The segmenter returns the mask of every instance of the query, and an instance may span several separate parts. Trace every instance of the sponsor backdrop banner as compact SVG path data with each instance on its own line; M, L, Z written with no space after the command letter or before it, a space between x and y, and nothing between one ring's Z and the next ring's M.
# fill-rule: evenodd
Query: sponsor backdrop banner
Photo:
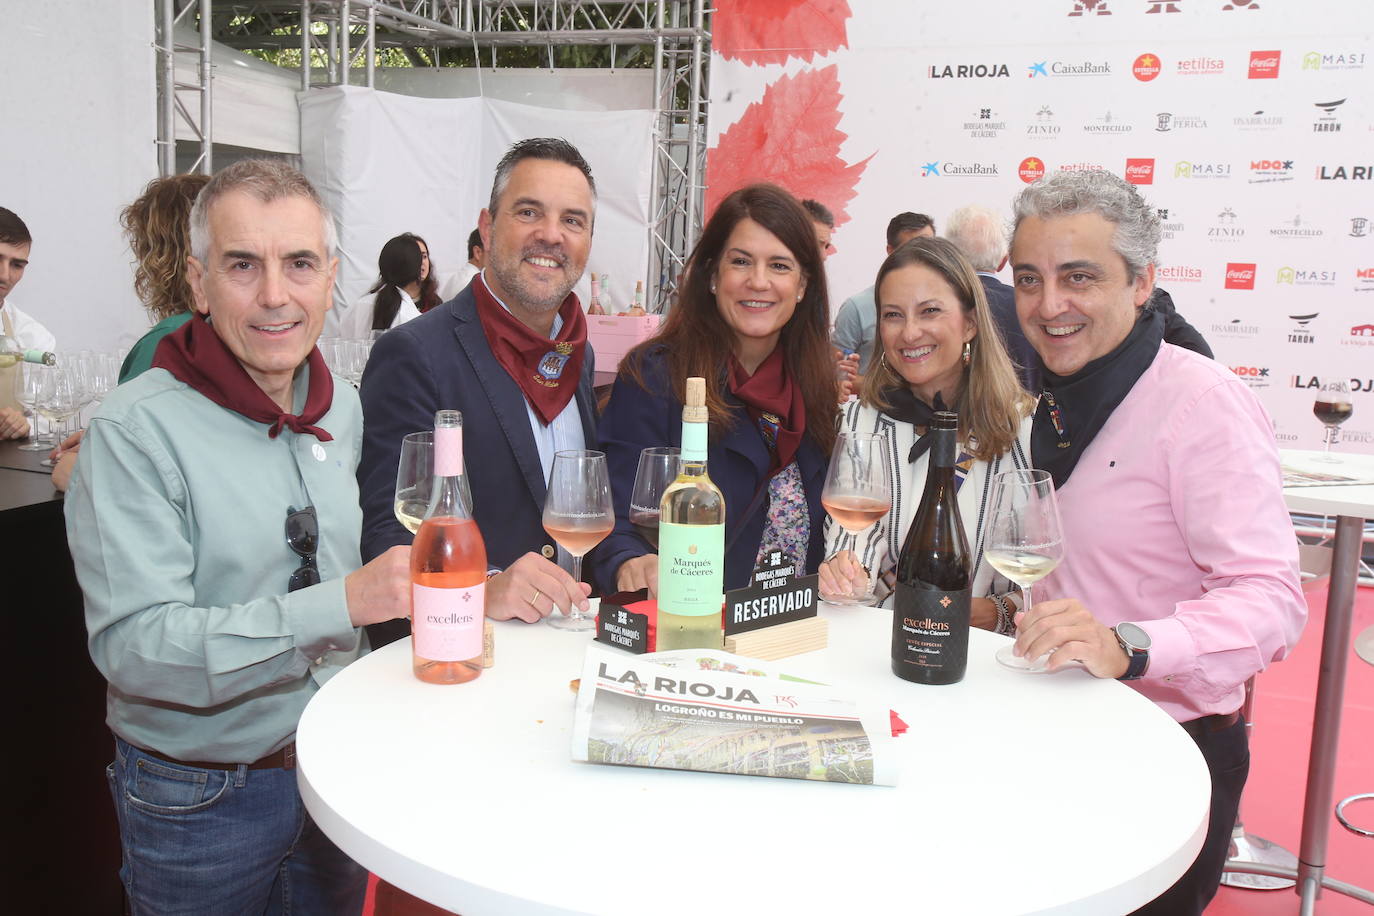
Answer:
M1060 169L1108 169L1137 184L1164 224L1158 280L1223 361L1255 390L1273 417L1280 446L1319 449L1323 431L1311 412L1318 377L1336 375L1350 380L1355 413L1342 430L1342 448L1374 453L1374 29L1366 0L1046 0L941 4L719 0L714 20L707 211L730 190L752 180L772 180L836 212L835 254L827 261L832 307L871 283L884 254L886 221L904 209L930 214L940 229L954 208L981 203L1010 217L1010 199L1031 180Z

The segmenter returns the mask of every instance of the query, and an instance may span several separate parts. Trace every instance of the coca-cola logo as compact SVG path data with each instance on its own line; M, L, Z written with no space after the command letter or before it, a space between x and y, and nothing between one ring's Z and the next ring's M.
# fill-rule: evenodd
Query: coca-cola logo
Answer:
M1250 52L1248 79L1276 79L1279 73L1281 52L1277 50L1255 51Z
M1027 157L1021 161L1018 167L1018 175L1022 181L1028 184L1040 179L1045 175L1045 163L1037 157Z
M1125 177L1128 182L1137 185L1148 185L1153 183L1155 160L1151 158L1128 158L1126 162Z
M1227 263L1225 282L1225 289L1248 290L1253 290L1256 271L1256 263Z
M1146 53L1138 56L1134 61L1132 67L1132 73L1137 80L1146 82L1154 80L1161 73L1162 65L1158 56L1150 53Z

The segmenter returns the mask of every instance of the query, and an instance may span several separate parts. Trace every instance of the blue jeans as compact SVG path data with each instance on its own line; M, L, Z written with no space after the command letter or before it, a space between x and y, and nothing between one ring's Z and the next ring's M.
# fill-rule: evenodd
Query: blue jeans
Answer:
M170 763L154 757L116 737L116 756L107 773L119 823L123 860L120 875L133 916L172 916L176 914L285 914L361 914L368 872L341 852L317 827L300 801L295 769L213 770Z

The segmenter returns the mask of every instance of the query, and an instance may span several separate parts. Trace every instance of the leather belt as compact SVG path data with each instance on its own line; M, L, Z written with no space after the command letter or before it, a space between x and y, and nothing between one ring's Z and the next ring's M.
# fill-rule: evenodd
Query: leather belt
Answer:
M294 740L283 747L269 755L247 765L248 770L277 769L294 769L296 765L296 746ZM139 750L151 757L170 763L187 767L224 771L236 771L241 764L233 763L194 761L185 761L174 758L150 749L140 747Z
M1223 730L1235 724L1240 718L1239 710L1228 714L1213 714L1179 724L1194 740L1199 740L1206 735Z

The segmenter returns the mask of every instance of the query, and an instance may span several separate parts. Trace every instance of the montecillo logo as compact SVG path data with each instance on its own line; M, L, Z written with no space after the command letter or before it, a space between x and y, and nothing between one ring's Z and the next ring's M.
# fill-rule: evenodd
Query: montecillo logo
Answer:
M1272 237L1288 239L1314 239L1322 237L1324 233L1322 229L1304 221L1299 213L1290 219L1285 219L1276 227L1270 229L1268 234Z
M1093 123L1087 123L1083 125L1083 131L1092 134L1121 134L1133 131L1132 125L1122 122L1115 118L1111 111L1107 111L1101 118L1095 119Z

